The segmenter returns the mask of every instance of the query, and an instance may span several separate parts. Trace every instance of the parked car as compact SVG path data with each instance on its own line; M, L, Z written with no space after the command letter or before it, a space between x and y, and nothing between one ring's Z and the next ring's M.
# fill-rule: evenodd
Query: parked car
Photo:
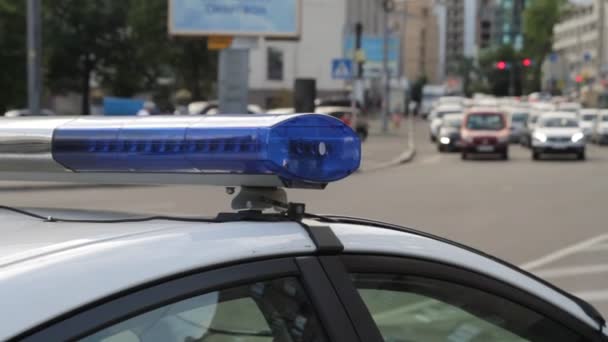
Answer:
M357 118L356 120L355 127L353 127L354 121L353 109L351 107L333 106L320 106L315 108L315 113L330 115L331 116L339 119L352 128L360 137L361 141L365 141L369 134L369 124L366 118L362 115L360 110L356 109Z
M580 103L576 102L562 102L557 104L557 108L556 109L561 112L566 112L577 113L582 109L582 105Z
M219 101L199 101L188 104L188 111L190 115L214 115L219 114ZM247 108L248 114L260 114L265 111L259 106L254 104L249 104ZM236 114L243 114L241 113L233 113Z
M4 113L5 118L6 117L16 117L31 116L35 116L31 114L30 113L29 109L16 109L14 110L10 110ZM56 113L49 109L41 109L40 116L54 116L57 114Z
M542 114L550 112L555 111L555 107L552 103L542 102L536 102L531 104L530 112L524 133L522 134L521 141L522 146L527 147L531 147L532 133L539 118Z
M509 116L510 131L510 135L509 139L510 143L520 143L523 137L526 133L527 127L527 123L529 116L529 112L521 108L512 107L508 112Z
M462 144L461 153L462 160L468 159L470 155L479 154L498 154L502 160L507 160L509 157L509 130L508 119L504 113L494 108L474 108L467 113L464 118L461 130L461 140Z
M438 142L438 152L454 151L460 147L460 131L464 115L460 114L448 114L443 117L443 121L439 131L437 142Z
M598 118L599 110L594 108L590 108L586 109L579 110L580 125L581 129L582 129L586 139L590 139L593 133L593 129L595 125Z
M428 118L430 122L429 126L430 138L431 142L436 142L437 135L440 127L442 123L443 116L450 114L463 114L464 110L462 106L453 104L449 104L447 105L442 105L438 107L432 111Z
M570 112L555 112L551 113L547 113L541 116L532 134L532 160L538 160L544 154L575 154L579 160L585 160L585 137L583 131L580 126L579 121L576 115Z
M603 145L608 143L608 110L601 110L594 126L593 131L591 138L591 141L598 144Z

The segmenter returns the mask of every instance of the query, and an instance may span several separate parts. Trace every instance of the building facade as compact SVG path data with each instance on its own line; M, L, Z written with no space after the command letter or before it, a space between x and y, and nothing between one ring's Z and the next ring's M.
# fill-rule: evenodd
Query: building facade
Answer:
M604 0L592 0L591 3L579 5L572 4L563 20L554 27L554 38L553 49L555 53L547 62L546 70L551 82L555 81L560 82L566 86L571 86L578 76L592 81L606 75L608 68L607 58L608 52L608 47L606 30L608 14L608 3Z
M430 83L439 83L441 80L441 74L439 71L440 62L439 45L439 28L438 17L435 12L433 2L426 0L410 0L406 2L398 3L397 12L401 13L398 29L401 37L401 67L402 73L411 83L425 75Z
M490 48L494 45L494 34L496 22L496 9L495 0L480 0L478 4L477 21L478 25L477 30L477 45L479 50L482 50Z
M525 9L531 2L531 0L496 0L495 7L496 11L493 38L495 45L511 45L517 50L523 49L523 13Z
M345 93L345 82L332 79L331 64L332 59L343 57L344 38L348 11L347 4L353 0L302 0L302 22L300 39L296 41L259 40L258 47L250 51L250 102L267 108L291 106L292 102L294 81L298 78L311 78L316 80L317 92L319 96L331 96ZM368 17L363 19L372 22Z
M445 30L445 67L447 76L452 73L458 68L459 61L464 57L475 58L477 49L476 39L477 33L477 0L444 0L440 6L445 6L445 25L441 28Z

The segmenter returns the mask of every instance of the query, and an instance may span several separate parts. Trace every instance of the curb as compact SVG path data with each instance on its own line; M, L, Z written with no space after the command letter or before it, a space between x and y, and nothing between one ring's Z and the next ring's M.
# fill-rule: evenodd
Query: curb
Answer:
M359 171L361 173L365 173L370 172L377 171L398 166L409 162L413 160L416 154L416 148L410 148L392 160L384 163L377 164L373 166L366 168L360 168Z

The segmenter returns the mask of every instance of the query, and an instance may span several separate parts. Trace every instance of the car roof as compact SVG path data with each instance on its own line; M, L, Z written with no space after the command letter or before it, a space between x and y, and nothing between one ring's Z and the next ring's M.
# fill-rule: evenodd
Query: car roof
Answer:
M504 115L504 111L499 109L496 107L489 107L479 106L477 107L473 107L469 109L467 113L468 115L473 114L483 114L481 115L488 114L499 114Z
M219 223L158 220L143 222L105 223L70 223L46 221L3 210L0 214L3 225L3 237L0 242L0 312L4 322L0 326L0 340L5 340L37 325L88 304L126 290L193 270L263 258L315 254L317 248L307 229L300 223L291 221L271 222L231 222ZM362 221L353 223L330 223L305 220L307 226L321 225L332 230L344 247L344 253L354 253L399 256L430 260L465 268L493 277L536 295L566 310L591 326L596 327L597 323L571 298L549 286L491 258L449 242L420 233L390 229ZM71 212L53 212L48 215L103 219L115 219L123 217L112 213L98 214ZM36 310L14 310L24 305L24 299L36 305Z
M458 104L448 103L450 104L441 104L438 106L437 106L435 110L439 112L448 111L463 111L463 106Z
M577 113L569 112L558 111L556 112L547 112L543 113L540 115L541 119L552 118L573 118L577 119L578 117Z
M464 114L459 114L454 113L450 114L446 114L443 118L443 120L462 120L464 116Z
M352 112L352 108L351 107L341 106L317 106L315 109L315 113L327 114L327 113L339 111L346 112Z
M579 111L579 114L584 115L588 115L592 114L595 115L599 113L599 109L595 108L584 108Z

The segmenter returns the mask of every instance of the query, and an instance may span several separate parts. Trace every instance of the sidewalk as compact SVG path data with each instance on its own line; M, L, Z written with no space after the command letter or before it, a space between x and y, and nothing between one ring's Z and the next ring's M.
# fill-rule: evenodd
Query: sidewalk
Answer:
M369 119L369 137L362 145L362 164L360 170L364 172L395 166L407 162L413 158L415 151L408 146L408 129L406 121L402 120L399 126L395 125L392 121L389 124L389 129L388 133L382 133L382 123L380 119Z

